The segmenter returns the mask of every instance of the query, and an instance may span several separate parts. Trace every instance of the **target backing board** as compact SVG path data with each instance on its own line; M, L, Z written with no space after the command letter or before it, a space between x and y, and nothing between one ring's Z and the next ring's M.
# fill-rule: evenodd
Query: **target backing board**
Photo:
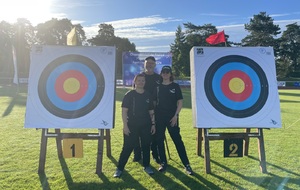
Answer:
M102 46L94 47L72 46L33 46L31 52L31 61L28 85L28 94L25 119L25 128L89 128L108 129L113 128L114 118L115 75L115 47Z
M240 47L236 48L228 47L193 47L190 52L191 84L192 107L194 127L201 128L281 128L280 103L277 85L275 64L273 48L269 47Z

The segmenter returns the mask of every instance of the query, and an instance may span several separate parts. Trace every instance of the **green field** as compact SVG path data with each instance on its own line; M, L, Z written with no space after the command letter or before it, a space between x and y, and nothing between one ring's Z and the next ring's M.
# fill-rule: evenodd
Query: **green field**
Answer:
M151 165L155 171L154 175L150 176L145 173L141 164L132 162L132 155L121 178L112 178L123 143L122 132L121 111L120 106L122 98L127 89L117 88L116 93L116 103L115 126L111 131L112 156L108 158L104 150L103 163L103 173L99 175L95 174L96 165L97 141L93 140L83 140L84 158L58 159L55 139L49 137L45 169L45 174L38 174L41 134L41 130L24 128L24 118L27 98L26 87L21 87L18 94L15 87L0 87L0 170L0 189L55 189L131 189L213 189L296 189L300 189L300 147L299 143L300 129L300 90L279 90L281 107L282 129L264 129L265 150L268 174L261 173L259 166L257 138L250 138L249 156L240 158L223 158L223 141L210 141L211 167L211 174L206 174L203 157L197 155L196 150L197 140L197 130L192 127L192 115L189 89L183 89L184 99L184 107L180 115L181 133L186 146L188 155L195 175L191 176L186 174L171 140L167 134L167 139L170 151L169 167L166 173L157 172L158 165L151 159ZM75 132L98 132L94 129L77 130L61 130Z

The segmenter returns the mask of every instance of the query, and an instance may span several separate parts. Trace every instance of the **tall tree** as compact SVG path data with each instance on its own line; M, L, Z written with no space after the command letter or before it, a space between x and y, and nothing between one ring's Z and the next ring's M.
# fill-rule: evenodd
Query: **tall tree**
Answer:
M189 54L189 49L187 44L186 41L184 33L182 30L181 26L178 26L175 34L175 38L174 43L171 44L170 49L171 47L172 59L172 63L176 76L189 76L190 71Z
M126 51L132 51L130 52L136 51L136 47L134 43L132 43L126 38L124 38L116 37L114 33L114 29L112 25L110 24L100 24L99 27L98 34L87 41L93 45L100 46L115 46L116 48L116 66L117 76L122 76L122 53Z
M299 65L300 59L300 26L296 24L298 23L294 23L292 24L286 25L286 29L283 33L280 39L281 43L280 42L279 55L282 64L283 63L288 64L289 71L294 72L300 72L300 63Z
M12 63L11 55L12 51L12 39L14 35L13 32L13 26L7 22L3 21L1 21L0 24L0 77L3 81L7 81L8 78L12 78L14 70L13 69L13 65L9 63Z
M78 38L79 46L86 39L85 34L80 24L74 25L70 22L72 21L68 19L63 19L59 20L55 18L50 19L52 20L47 21L44 23L38 24L36 27L36 36L38 44L55 45L67 45L66 40L67 42L67 36L68 34L75 25L76 27L76 33Z
M245 46L273 46L275 50L277 46L278 48L278 44L274 38L275 37L279 34L280 34L280 28L279 26L274 24L272 18L264 12L260 12L259 14L255 15L250 19L250 23L244 25L246 30L247 30L250 34L245 37L242 41L242 45Z

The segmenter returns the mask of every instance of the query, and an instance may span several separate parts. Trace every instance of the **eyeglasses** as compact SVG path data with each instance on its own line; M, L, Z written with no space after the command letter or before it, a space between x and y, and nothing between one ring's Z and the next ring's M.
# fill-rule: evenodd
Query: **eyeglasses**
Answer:
M169 74L171 72L167 70L165 70L161 72L164 74Z

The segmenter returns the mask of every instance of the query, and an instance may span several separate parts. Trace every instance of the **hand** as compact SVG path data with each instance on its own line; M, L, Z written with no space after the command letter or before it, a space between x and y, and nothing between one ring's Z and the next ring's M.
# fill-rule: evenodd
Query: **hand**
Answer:
M129 128L127 127L129 126L124 126L123 129L123 133L128 136L129 136L130 132Z
M177 125L177 121L178 117L176 114L175 117L174 115L170 121L170 126L173 127Z
M152 125L151 128L151 135L155 134L156 130L156 129L155 125Z

